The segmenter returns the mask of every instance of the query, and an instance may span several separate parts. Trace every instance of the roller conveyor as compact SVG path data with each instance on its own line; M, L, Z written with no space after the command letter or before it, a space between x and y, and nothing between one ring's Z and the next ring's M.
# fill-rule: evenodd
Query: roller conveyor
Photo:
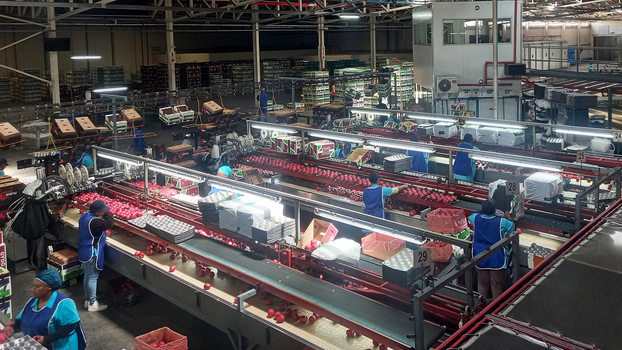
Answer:
M510 333L494 326L488 326L474 335L473 339L459 349L470 350L488 350L492 349L515 350L541 350L545 348L533 342Z
M179 245L209 259L216 260L232 268L244 273L253 275L264 282L282 290L289 294L296 295L319 307L341 316L372 330L404 344L415 347L414 339L410 339L405 336L413 333L414 325L409 319L409 315L354 293L293 270L284 268L277 264L265 259L259 260L237 249L229 248L211 240L198 237ZM425 327L426 348L431 347L446 332L442 327L426 322Z

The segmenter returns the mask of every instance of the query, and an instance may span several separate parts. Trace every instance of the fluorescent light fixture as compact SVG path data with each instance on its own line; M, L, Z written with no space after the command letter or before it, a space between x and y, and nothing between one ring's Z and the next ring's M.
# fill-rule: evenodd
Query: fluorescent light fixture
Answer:
M387 142L375 141L371 141L370 144L375 146L399 149L417 151L427 153L434 153L435 151L434 149L424 148L419 147L418 145L412 146L405 145L400 143L395 144Z
M489 162L521 167L538 169L551 171L556 172L562 171L560 167L542 165L537 163L528 163L522 162L503 159L484 156L473 154L469 155L472 159Z
M337 15L342 19L359 19L359 17L358 15L350 14L339 14L341 15Z
M260 200L268 200L277 203L281 203L281 197L275 197L263 194L258 192L254 193L228 185L220 183L210 180L210 186L223 190L237 193L242 195Z
M264 130L268 130L286 133L296 133L297 131L295 130L278 127L276 127L265 125L252 124L252 128L260 129Z
M501 123L490 122L486 121L473 120L467 119L465 117L465 122L468 124L479 125L495 127L503 128L516 129L522 129L526 128L524 126L516 125L509 125Z
M71 56L70 58L74 60L91 60L100 59L103 57L101 56Z
M334 136L330 134L325 134L313 132L309 132L307 136L322 138L334 140L339 141L343 141L357 143L364 143L362 139L355 138L351 138L344 136L348 134L344 134L343 138L341 135L337 136L336 135Z
M565 129L562 129L554 128L554 131L558 133L567 134L590 136L608 138L613 138L613 134L607 133L600 133L596 132L584 131Z
M180 173L174 170L167 169L152 165L148 165L148 169L161 174L183 179L196 182L201 183L205 181L205 178Z
M100 152L97 152L97 156L119 162L126 163L132 165L139 166L144 164L138 161L121 158L115 156Z
M360 113L365 114L390 116L391 114L392 113L381 110L367 109L355 108L351 108L350 111L352 113Z
M315 207L314 210L315 214L321 217L337 221L364 229L376 232L393 237L406 241L421 245L423 244L423 240L418 240L408 235L401 231L391 229L391 228L380 226L376 226L362 221L358 221L351 217L346 217L339 214Z
M94 93L102 93L109 92L124 91L128 89L127 87L117 87L113 88L109 88L97 89L93 90Z
M421 119L438 121L451 122L455 123L458 119L450 117L435 116L419 115L420 116L414 115L408 115L407 118L412 119Z

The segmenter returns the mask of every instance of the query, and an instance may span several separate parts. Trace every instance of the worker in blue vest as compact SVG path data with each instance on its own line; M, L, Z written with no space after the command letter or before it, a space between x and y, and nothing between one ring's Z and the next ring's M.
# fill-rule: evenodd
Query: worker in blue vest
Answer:
M86 299L84 307L90 312L102 311L106 309L107 305L97 302L97 282L100 271L104 268L104 249L108 230L114 225L114 220L110 212L110 208L101 200L96 200L90 206L89 210L79 218L78 256L79 261L83 263L84 275L83 285Z
M136 130L135 135L130 145L127 150L129 151L133 147L136 155L141 155L145 154L146 144L144 137L143 131L141 130Z
M5 175L4 171L8 165L8 162L6 158L0 157L0 176L4 176Z
M474 235L472 252L474 256L486 251L487 247L491 246L500 241L505 235L514 231L514 226L510 212L504 212L505 218L496 216L496 207L494 199L488 199L482 203L482 208L480 213L474 213L469 217L469 221L474 227ZM498 251L477 265L478 287L478 292L487 299L489 294L492 290L492 295L493 301L503 293L508 265L509 247L506 248Z
M428 163L428 154L425 152L415 151L411 150L407 150L406 155L412 157L412 166L411 170L418 172L427 173L429 172ZM410 141L415 142L419 142L417 135L412 135Z
M20 330L48 349L63 350L84 350L86 346L86 341L76 306L72 299L56 291L62 287L62 281L58 272L53 269L47 269L38 274L32 284L32 296L18 315L13 324L8 324L7 328Z
M401 185L394 188L386 187L382 187L377 184L379 177L378 173L374 172L369 174L369 180L372 185L363 191L363 200L365 207L363 213L381 218L384 218L384 208L385 198L398 193L409 186L405 185Z
M264 117L264 121L268 123L268 103L269 97L266 91L262 91L257 97L257 101L259 101L260 105L260 109L261 113ZM262 120L259 116L258 121Z
M475 161L471 158L467 152L456 152L456 155L453 167L454 178L461 180L470 181L474 180L476 170ZM458 148L470 149L474 150L478 150L478 148L472 145L473 137L471 134L466 134L463 139L463 142L458 145Z
M84 166L89 170L93 169L94 163L92 157L87 153L86 148L84 144L79 144L74 148L72 150L76 155L76 160L73 167L78 168Z

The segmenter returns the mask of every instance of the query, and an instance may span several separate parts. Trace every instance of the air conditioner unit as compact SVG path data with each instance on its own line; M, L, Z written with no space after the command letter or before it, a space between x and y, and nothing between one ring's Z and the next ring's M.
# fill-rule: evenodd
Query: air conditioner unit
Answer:
M441 77L436 79L436 91L440 93L458 93L459 89L457 79L456 77Z

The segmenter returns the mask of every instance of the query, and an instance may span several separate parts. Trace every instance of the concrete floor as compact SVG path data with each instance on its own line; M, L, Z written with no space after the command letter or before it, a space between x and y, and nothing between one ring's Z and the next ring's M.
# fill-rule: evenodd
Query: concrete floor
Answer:
M224 350L233 349L226 335L219 330L200 320L157 295L145 290L140 302L135 305L123 308L111 307L105 311L97 313L90 313L83 309L84 297L81 283L75 286L60 291L71 297L76 303L89 343L88 350L109 350L134 349L134 341L135 337L165 326L188 337L189 349L213 349ZM12 276L13 290L13 311L16 315L30 298L32 281L36 274L34 270ZM18 149L0 151L0 155L8 159L9 165L5 170L5 174L20 178L34 176L34 168L17 170L16 165L17 160L29 158L29 153L36 151L22 147ZM157 137L147 139L147 143L163 143L167 145L178 144L182 141L173 141L171 133L189 130L177 126L170 129L163 130L159 121L155 118L146 118L143 130L157 132ZM241 111L254 112L254 96L238 96L224 99L226 108L241 107ZM106 268L100 276L98 291L103 301L107 303L108 281L120 275ZM276 96L278 102L285 103L292 98L290 94ZM119 150L126 150L131 140L119 140Z

